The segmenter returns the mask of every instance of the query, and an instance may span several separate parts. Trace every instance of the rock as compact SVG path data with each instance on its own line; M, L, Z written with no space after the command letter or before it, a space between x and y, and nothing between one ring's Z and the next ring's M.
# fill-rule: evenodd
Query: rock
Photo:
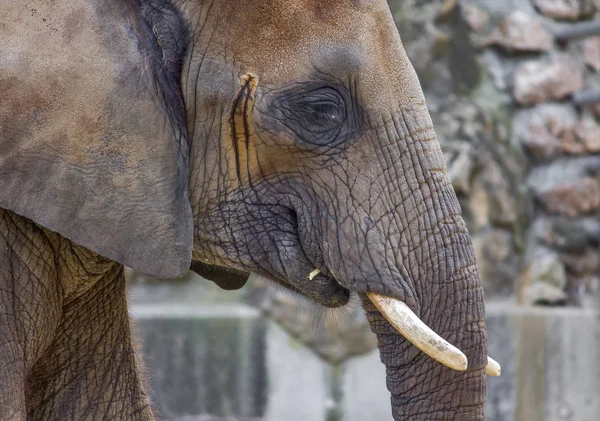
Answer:
M471 32L466 22L463 21L457 13L457 17L449 22L450 39L448 51L448 62L449 68L452 78L454 92L464 95L471 92L479 86L483 74L481 64L478 60L476 47L471 43Z
M598 287L600 283L600 271L596 274L592 274L576 276L572 274L568 276L568 281L567 294L568 292L570 302L579 307L590 308L600 308L600 295L598 295Z
M494 225L502 227L511 228L517 223L520 205L518 205L519 193L513 190L511 183L506 174L504 174L500 163L490 159L489 164L482 175L484 183L487 183L487 188L491 191L489 215L491 221Z
M531 305L565 305L568 298L566 292L541 282L536 282L526 289L523 296L523 303Z
M600 181L592 177L587 177L577 181L565 183L555 187L543 194L540 198L545 207L552 213L573 217L592 213L600 210Z
M553 37L542 25L539 19L521 10L515 10L503 19L501 23L491 32L489 36L482 41L479 46L486 47L492 45L496 45L509 52L537 52L549 50L553 44Z
M596 72L600 72L600 36L596 36L587 38L583 42L583 54L586 64L596 71Z
M529 266L526 270L531 278L532 282L542 282L550 286L562 289L566 286L566 275L565 268L558 255L549 249L539 248L533 252L534 257L530 262Z
M473 236L473 244L477 259L477 263L481 274L482 283L486 297L509 296L514 290L515 283L518 278L518 258L514 249L513 238L512 234L507 231L496 229Z
M456 155L454 150L461 150L473 140L473 136L477 136L484 126L482 122L483 116L480 108L468 101L452 99L448 99L441 108L431 113L435 129L443 149L445 153L449 153L452 157Z
M527 186L536 196L540 196L551 189L565 183L574 183L590 174L595 174L600 172L600 155L584 155L586 156L567 157L555 160L545 164L533 167L528 176Z
M600 152L600 124L590 117L584 117L578 124L575 130L576 139L577 139L582 147L582 151L586 153L595 153Z
M315 323L316 304L300 296L292 295L287 291L275 290L269 290L271 301L263 303L262 310L269 318L277 322L283 329L326 361L337 363L341 362L351 357L365 354L376 348L376 337L372 333L361 306L354 306L354 308L348 308L348 314L333 317L324 313L320 314L321 323Z
M510 139L502 137L502 130L498 128L498 123L491 122L489 128L480 132L471 141L473 148L472 156L474 161L474 168L471 178L471 186L469 195L463 198L461 203L469 229L474 233L486 230L490 225L514 230L522 219L523 213L522 199L524 191L514 187L520 184L523 178L526 164L520 150L510 145Z
M577 112L570 104L540 104L532 109L523 110L518 112L514 120L514 138L525 147L536 160L547 160L555 158L566 153L570 155L595 153L600 151L600 126L593 118L588 116L577 121Z
M533 3L541 13L549 17L560 20L569 20L574 21L591 17L595 12L597 8L593 0L533 0Z
M583 253L563 254L561 255L561 259L570 272L579 275L592 275L600 273L600 250L597 248L587 248Z
M529 263L520 280L521 287L520 296L522 303L529 304L538 304L557 305L564 304L567 299L567 295L564 290L567 282L567 278L565 268L558 255L549 249L539 248L532 252L533 258L529 258Z
M443 19L448 16L455 11L459 3L459 0L444 0L444 1L441 5L436 18L437 20Z
M583 86L583 79L581 66L580 66L566 54L561 54L556 56L550 61L543 60L529 61L522 64L518 67L515 73L515 82L514 95L518 103L526 105L558 99L562 99L572 93L580 90Z
M467 23L472 30L476 32L480 32L489 22L490 18L487 12L480 8L474 5L470 4L466 4L461 7L463 18Z
M459 194L468 194L470 190L470 180L473 169L473 163L471 153L472 148L470 144L466 142L454 143L449 152L445 153L445 157L448 167L448 174L451 180L456 193Z
M485 66L487 72L493 81L493 85L497 91L501 91L504 97L510 95L504 93L512 83L512 79L513 69L509 66L507 66L507 62L502 54L492 49L485 49L482 53L480 57ZM509 102L512 106L513 100L511 95L506 102ZM487 102L489 95L484 93L484 99Z
M446 58L446 51L440 51L443 41L439 30L434 23L435 19L438 14L443 2L442 0L430 1L424 4L400 0L390 0L389 6L402 37L403 44L423 87L426 91L432 89L436 90L436 96L450 93L452 86L452 82ZM427 102L432 103L433 99Z
M522 111L517 114L514 120L514 135L517 141L525 146L526 148L536 160L548 160L562 155L564 148L563 144L573 144L575 141L575 129L577 122L577 113L573 107L569 105L557 104L543 104L531 109Z
M490 195L488 189L482 181L478 177L471 187L471 192L467 199L467 205L462 207L465 208L465 219L470 232L475 232L486 229L490 224L489 216L490 212Z
M461 127L461 123L457 117L453 113L449 112L439 112L432 115L432 119L434 119L434 126L442 147L446 146L449 142L447 141L450 139L455 139L459 138L459 131Z
M580 254L593 245L600 243L600 219L592 217L588 218L579 218L575 220L563 217L552 217L550 218L540 218L534 222L532 229L536 238L549 246L568 253L576 253Z
M480 164L480 170L471 185L470 193L465 202L465 216L469 229L473 232L481 231L492 225L511 228L515 225L518 219L519 206L517 205L520 195L511 189L511 184L498 163L491 156ZM489 151L481 153L490 156Z

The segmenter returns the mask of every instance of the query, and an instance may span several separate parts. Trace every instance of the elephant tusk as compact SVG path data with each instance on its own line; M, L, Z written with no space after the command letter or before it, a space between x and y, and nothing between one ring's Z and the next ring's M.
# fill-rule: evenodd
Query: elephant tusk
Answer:
M501 367L499 363L490 357L488 355L488 362L485 371L488 376L490 376L497 377L501 375Z
M435 360L448 367L458 371L466 371L468 364L468 360L464 353L454 346L442 338L417 317L415 313L403 302L398 300L371 292L367 292L367 296L381 313L399 333L419 349Z
M321 273L322 272L318 269L314 269L308 276L308 279L312 281L315 277Z

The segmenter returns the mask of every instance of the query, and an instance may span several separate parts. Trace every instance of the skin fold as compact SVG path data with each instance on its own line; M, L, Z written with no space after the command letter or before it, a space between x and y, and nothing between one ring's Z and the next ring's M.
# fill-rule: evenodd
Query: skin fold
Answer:
M482 290L472 247L418 81L384 0L211 0L32 0L26 8L17 2L0 6L0 17L8 39L0 47L0 145L0 253L0 379L0 420L99 419L153 419L145 394L129 329L122 263L151 276L174 277L191 268L227 290L242 287L249 273L258 273L329 308L347 304L350 292L359 293L378 342L395 420L483 420L487 343ZM367 299L367 291L404 301L427 325L465 353L470 364L466 372L453 371L428 357L399 335ZM321 274L308 279L316 267Z

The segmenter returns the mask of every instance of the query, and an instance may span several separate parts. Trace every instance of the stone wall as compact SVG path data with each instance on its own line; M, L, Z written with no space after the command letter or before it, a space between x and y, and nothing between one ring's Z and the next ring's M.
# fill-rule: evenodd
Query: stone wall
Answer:
M600 266L600 104L577 107L574 100L580 92L600 88L600 36L558 43L556 35L569 30L584 21L600 20L599 4L593 0L444 0L435 1L404 0L390 2L407 50L420 77L439 138L446 155L452 180L461 201L466 220L473 237L487 298L514 298L525 304L570 305L580 306L593 305L591 297L598 292Z
M486 295L490 352L503 366L503 376L489 381L487 415L491 421L598 420L600 329L596 299L600 274L600 106L575 106L576 93L600 87L600 37L558 43L555 34L587 20L600 19L600 1L584 0L390 0L390 4L409 55L419 75L477 253ZM293 421L390 421L389 396L385 388L385 376L371 332L356 298L342 311L327 311L255 277L242 291L226 292L195 276L166 283L138 282L140 277L130 276L132 306L152 387L152 395L164 419L178 420Z

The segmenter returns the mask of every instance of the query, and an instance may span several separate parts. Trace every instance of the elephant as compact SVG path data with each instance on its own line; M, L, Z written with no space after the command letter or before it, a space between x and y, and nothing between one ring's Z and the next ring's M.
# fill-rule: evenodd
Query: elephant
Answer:
M483 420L487 374L499 374L499 365L488 358L483 293L472 246L417 77L404 50L387 3L383 0L33 0L1 2L0 16L0 420L153 420L154 416L131 331L123 266L157 278L175 278L192 269L226 289L240 289L253 272L329 308L344 307L352 293L358 295L377 339L395 420Z

